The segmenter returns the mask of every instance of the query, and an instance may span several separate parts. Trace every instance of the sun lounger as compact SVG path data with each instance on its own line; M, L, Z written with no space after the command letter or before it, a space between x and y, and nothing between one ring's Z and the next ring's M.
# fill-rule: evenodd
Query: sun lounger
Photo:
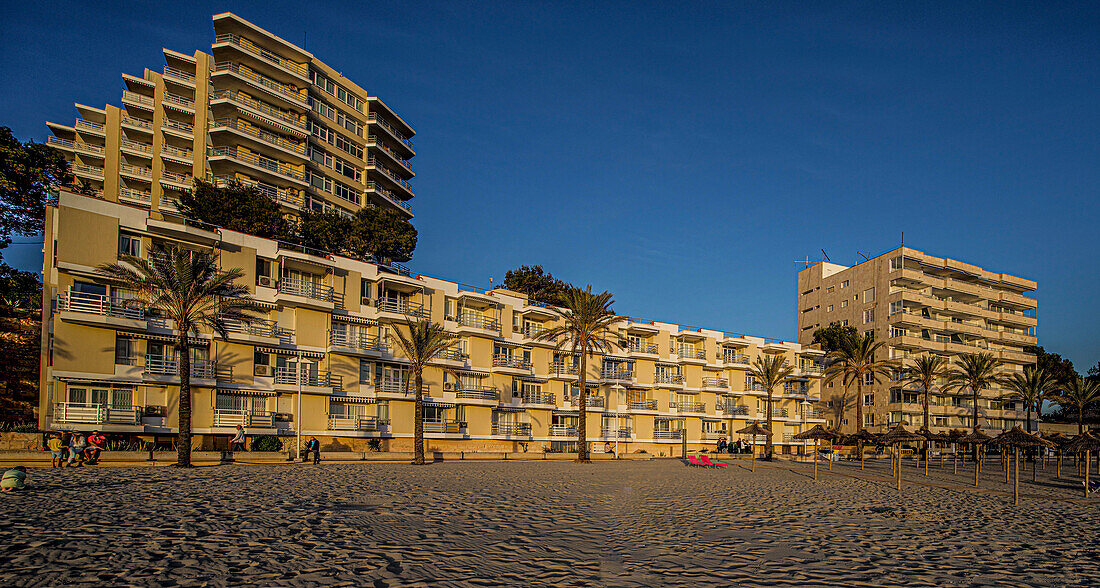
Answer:
M707 466L714 467L730 467L730 464L718 463L711 462L708 456L702 455L697 459L702 463Z
M702 467L707 467L706 465L701 462L694 456L689 456L688 459L689 464L693 466Z

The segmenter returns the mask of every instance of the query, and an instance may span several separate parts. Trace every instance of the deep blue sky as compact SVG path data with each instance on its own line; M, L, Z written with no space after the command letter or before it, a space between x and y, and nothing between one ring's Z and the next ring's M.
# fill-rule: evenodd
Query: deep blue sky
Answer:
M0 30L0 121L23 138L45 139L45 120L72 122L74 100L94 106L119 101L122 73L162 67L161 47L210 51L212 14L229 9L297 44L307 32L306 48L387 102L418 130L414 208L420 237L413 270L481 286L516 265L540 263L560 278L615 292L619 313L783 338L796 338L796 259L818 258L824 246L834 262L847 263L896 246L903 230L908 246L1038 280L1040 343L1073 359L1081 372L1100 359L1100 275L1097 271L1100 165L1100 4L929 6L868 3L840 6L638 3L477 3L357 2L306 10L304 3L134 3L42 2L7 4ZM14 246L7 258L25 257L34 247Z

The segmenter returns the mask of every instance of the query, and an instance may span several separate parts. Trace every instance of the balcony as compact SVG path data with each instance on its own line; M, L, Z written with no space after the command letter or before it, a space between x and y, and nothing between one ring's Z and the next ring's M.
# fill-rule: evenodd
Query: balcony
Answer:
M73 141L62 139L54 136L50 136L46 139L48 145L63 149L72 150L100 157L104 155L105 151L104 147L80 141Z
M413 391L406 380L398 379L384 379L377 386L378 391L387 394L399 394L403 395Z
M749 356L741 354L726 354L722 357L725 364L751 366L751 361Z
M493 331L499 333L500 329L500 322L496 319L473 313L463 313L456 317L459 326L464 327L469 327Z
M345 331L336 330L330 332L329 342L330 346L337 347L341 347L363 351L381 352L386 348L381 338L377 336L372 336L365 334L351 334Z
M302 65L284 58L258 46L249 39L230 33L224 33L216 36L214 45L225 43L230 44L245 52L249 53L301 78L308 79L308 69Z
M238 426L257 428L274 428L274 417L273 413L267 412L257 412L241 409L215 409L214 413L213 426L218 427L234 427Z
M522 391L515 394L522 404L555 405L555 396L553 393L543 392L528 392Z
M170 145L165 144L162 145L161 154L162 158L165 158L190 165L193 158L193 150L175 147Z
M606 399L601 396L597 396L590 394L586 398L586 408L606 408Z
M155 376L179 376L179 360L174 357L162 355L147 354L145 357L144 374ZM214 379L216 371L216 361L201 359L192 359L190 363L190 377L197 379Z
M128 164L120 164L120 173L123 175L140 178L148 180L152 178L153 171L151 168L142 166L136 166Z
M654 439L663 440L677 440L681 438L681 432L677 430L676 431L668 430L657 430L653 432Z
M521 327L518 332L522 337L530 339L535 339L543 332L547 330L542 324L528 324Z
M374 417L356 416L329 415L329 430L338 431L381 431L388 421Z
M601 427L601 438L613 438L630 439L632 430L628 427Z
M365 191L369 193L375 193L382 197L382 199L407 212L412 214L411 205L391 190L387 189L378 182L371 181L367 181Z
M190 189L193 184L193 176L190 174L173 172L163 169L162 168L160 175L160 182L163 184L169 184L181 189Z
M579 364L558 361L550 363L549 368L552 375L572 375L574 376L579 375Z
M632 369L625 367L604 367L602 374L603 380L630 381L634 379L634 373Z
M119 192L119 198L121 199L134 201L146 204L151 203L151 192L135 190L130 188L120 187Z
M728 417L737 416L747 416L749 413L749 409L747 406L731 404L726 404L722 405L718 405L716 409Z
M725 389L729 389L729 380L724 378L710 377L702 377L702 388Z
M88 314L136 320L145 320L145 304L139 300L112 300L108 296L70 291L59 294L56 300L57 310L62 311Z
M723 429L718 431L704 431L702 434L704 440L711 440L716 441L722 439L726 439L729 437L729 433Z
M491 435L512 436L531 436L532 430L530 423L492 423Z
M184 82L190 85L194 85L195 81L195 75L191 73L175 68L168 66L164 66L163 70L163 74L165 77L172 78L176 80Z
M296 131L306 135L305 122L300 116L280 110L263 102L256 100L241 92L227 89L214 92L211 100L227 100L261 113L277 121L291 126Z
M132 152L149 155L151 156L153 149L152 144L126 139L121 139L120 148L124 151Z
M706 407L705 403L691 402L670 402L670 408L677 410L678 412L701 413L706 413Z
M124 115L121 119L121 124L139 128L144 130L151 131L153 128L153 122L149 120L139 119Z
M530 371L532 369L532 365L530 361L521 357L516 357L511 355L501 354L497 354L493 356L493 367L507 368Z
M166 106L179 108L193 113L195 105L194 100L185 96L172 93L166 92L163 99L163 104Z
M287 277L283 277L278 282L278 293L283 294L297 296L330 303L334 301L335 297L333 288L324 284Z
M376 147L391 157L393 161L400 165L412 175L413 169L409 160L403 157L383 142L378 135L370 134L367 139L367 147Z
M627 408L630 410L638 410L657 411L657 401L654 399L649 399L645 400L627 400Z
M411 150L413 147L413 143L411 139L407 137L395 127L376 113L372 112L367 115L368 123L377 125L384 129L393 137L405 145Z
M297 106L307 108L307 103L306 97L298 91L295 87L283 84L259 74L246 67L241 67L238 63L230 61L214 63L213 72L216 74L230 72L243 78L272 95Z
M682 385L684 382L684 377L680 374L661 374L659 373L655 375L655 382L659 384L663 384Z
M103 136L105 132L104 124L100 123L96 123L82 119L75 119L75 129L86 131Z
M114 407L103 404L62 402L55 403L52 420L57 423L100 424L140 425L141 410L137 407Z
M277 367L275 373L275 378L274 383L283 385L323 387L330 388L342 388L342 377L333 375L330 371L298 369L294 367Z
M499 393L495 387L475 385L460 385L456 390L456 397L460 399L480 400L495 401L499 400Z
M235 181L244 186L256 189L259 192L277 202L285 204L293 208L301 208L304 204L304 199L296 189L279 188L247 178L240 178L228 175L218 175L213 177L213 182L215 186L225 188Z
M442 352L438 353L434 359L451 361L464 362L468 359L468 354L467 354L459 349L451 348L440 351Z
M634 353L655 355L658 354L658 346L654 344L642 342L628 342L625 349L630 353Z
M228 158L245 163L283 179L294 180L305 184L305 173L281 162L239 149L237 146L221 146L210 148L210 158Z
M771 411L772 418L788 418L788 410L785 408L773 408ZM757 418L765 418L766 412L764 411L757 411Z
M137 105L150 111L154 105L154 97L144 95L130 91L123 91L122 96L122 101L131 105Z
M394 172L381 163L377 158L370 156L367 159L366 171L377 171L396 186L403 189L407 198L412 198L415 194L410 183L406 180L401 178Z
M681 359L694 360L705 360L706 354L704 350L692 347L685 347L687 346L677 348L677 353Z
M551 424L548 435L556 437L577 437L577 427L570 425Z
M452 434L460 434L466 427L466 423L459 421L425 421L423 424L423 429L425 433Z
M166 118L162 121L162 130L173 131L181 134L191 136L194 132L194 126L191 124Z
M430 312L419 303L412 302L404 298L394 298L387 297L375 299L375 306L380 311L400 314L414 317L427 318Z
M71 171L76 175L90 178L102 181L104 178L104 169L101 167L95 167L80 163L71 163Z
M220 118L213 121L211 131L216 131L220 129L231 129L260 141L265 144L283 149L305 157L306 153L305 143L294 142L275 134L263 130L259 128L234 118Z

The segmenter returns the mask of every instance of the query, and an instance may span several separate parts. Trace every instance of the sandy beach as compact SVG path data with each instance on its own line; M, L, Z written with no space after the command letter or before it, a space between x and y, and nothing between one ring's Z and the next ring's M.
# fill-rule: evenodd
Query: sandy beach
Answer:
M717 470L688 468L673 459L648 462L605 462L588 465L553 462L439 463L424 467L386 463L207 467L185 471L163 468L31 469L34 491L0 498L6 524L0 527L0 577L8 586L146 585L545 586L749 586L1032 585L1085 586L1100 583L1100 554L1094 534L1100 499L1085 502L1072 481L1052 482L1053 464L1041 472L1038 486L1021 474L1022 503L1014 508L997 461L990 460L980 493L964 488L973 479L969 464L956 475L934 468L929 478L906 464L904 493L895 492L887 465L838 464L815 484L808 464L758 462L756 474L740 467Z

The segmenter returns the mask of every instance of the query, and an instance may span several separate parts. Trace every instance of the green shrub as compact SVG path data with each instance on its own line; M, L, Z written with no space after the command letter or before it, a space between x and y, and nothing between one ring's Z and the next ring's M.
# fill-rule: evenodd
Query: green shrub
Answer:
M0 432L20 432L31 433L38 432L38 426L36 421L24 421L0 422Z
M375 452L380 452L382 447L380 439L369 439L367 443L369 450Z
M283 443L278 437L269 435L253 438L251 445L251 451L267 451L269 452L280 451L283 449Z

